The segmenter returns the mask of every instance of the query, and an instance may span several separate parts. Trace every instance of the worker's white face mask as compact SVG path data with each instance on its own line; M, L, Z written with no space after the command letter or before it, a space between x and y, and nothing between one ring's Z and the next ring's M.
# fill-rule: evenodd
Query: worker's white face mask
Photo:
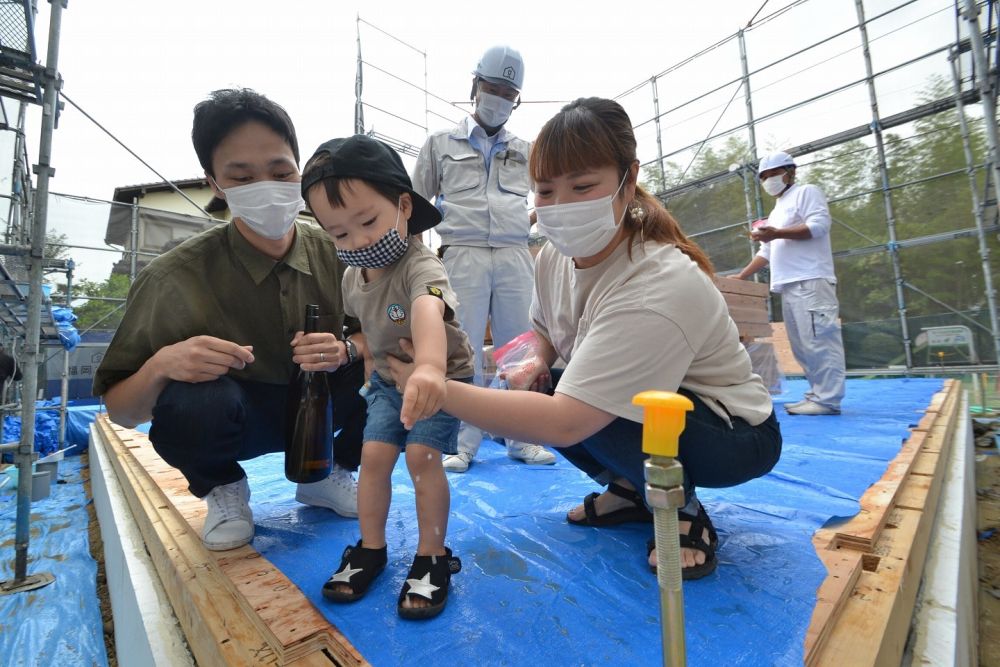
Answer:
M477 99L476 113L480 121L490 128L500 127L506 123L510 116L514 107L514 102L492 94L480 92Z
M787 185L783 180L784 174L778 174L765 179L760 183L766 193L774 197L778 196L786 189Z
M627 171L615 193L598 199L536 207L537 228L561 254L568 257L586 258L597 254L609 244L616 233L621 219L616 220L612 203L621 190L628 175ZM620 218L624 218L626 206Z
M276 240L285 236L291 228L298 213L306 209L301 194L301 186L300 182L276 181L259 181L248 184L222 190L226 197L226 201L233 217L242 219L253 232L267 239Z

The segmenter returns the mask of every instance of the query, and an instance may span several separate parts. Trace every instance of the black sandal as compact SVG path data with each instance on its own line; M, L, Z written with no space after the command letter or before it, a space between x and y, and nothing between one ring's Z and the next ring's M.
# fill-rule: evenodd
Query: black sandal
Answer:
M449 589L451 575L461 571L461 560L453 556L451 550L445 546L445 556L415 556L405 582L399 596L397 608L399 616L405 619L416 620L431 618L441 613L446 605ZM432 603L426 607L403 607L407 595L423 597Z
M567 521L572 524L597 527L617 525L630 522L647 523L652 523L653 519L652 512L647 508L641 495L636 491L612 482L607 486L607 491L621 498L632 501L633 506L622 508L605 514L597 515L595 507L595 500L601 494L594 492L584 498L585 517L583 519L575 520L567 516Z
M325 598L337 602L353 602L364 596L371 584L384 569L387 562L387 546L378 549L364 548L360 539L357 545L346 547L343 553L339 568L322 587L322 593ZM338 587L345 584L350 587L351 593L341 591Z
M702 578L714 572L718 563L716 552L718 544L718 536L704 507L700 505L697 516L678 510L678 521L689 521L691 524L687 534L679 534L680 548L695 549L705 554L706 558L704 563L688 567L681 567L682 580L694 580ZM655 548L655 539L650 539L647 543L647 559ZM709 535L709 541L705 543L703 536L706 529ZM656 572L656 566L650 566L651 571Z

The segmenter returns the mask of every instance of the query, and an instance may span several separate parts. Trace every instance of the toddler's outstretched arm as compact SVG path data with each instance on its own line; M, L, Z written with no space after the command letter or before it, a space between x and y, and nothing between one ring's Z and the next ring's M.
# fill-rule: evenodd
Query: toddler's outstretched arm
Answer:
M444 322L445 303L438 297L429 294L420 296L412 303L411 309L413 320L411 327L414 347L414 370L405 387L401 412L401 419L405 428L409 429L418 421L437 413L442 407L445 396L445 376L447 365L447 341Z

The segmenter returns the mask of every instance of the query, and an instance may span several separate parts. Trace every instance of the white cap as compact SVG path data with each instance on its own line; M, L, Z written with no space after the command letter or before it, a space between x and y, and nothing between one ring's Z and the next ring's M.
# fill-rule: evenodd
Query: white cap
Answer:
M522 87L524 75L524 65L520 53L511 47L503 45L489 47L480 59L472 73L476 76L495 84L508 86L520 91Z
M786 152L779 151L766 156L760 160L758 168L758 176L762 173L769 170L782 167L796 167L795 163L792 157Z

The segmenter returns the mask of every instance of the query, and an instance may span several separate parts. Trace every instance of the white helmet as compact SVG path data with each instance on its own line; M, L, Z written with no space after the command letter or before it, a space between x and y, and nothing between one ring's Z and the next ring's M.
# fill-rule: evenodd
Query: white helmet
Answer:
M783 167L795 167L796 165L791 155L785 152L779 151L766 156L760 161L758 168L758 176L767 170Z
M472 73L478 77L495 84L508 86L520 91L522 87L524 75L524 64L519 52L509 46L499 45L488 48L480 59Z

